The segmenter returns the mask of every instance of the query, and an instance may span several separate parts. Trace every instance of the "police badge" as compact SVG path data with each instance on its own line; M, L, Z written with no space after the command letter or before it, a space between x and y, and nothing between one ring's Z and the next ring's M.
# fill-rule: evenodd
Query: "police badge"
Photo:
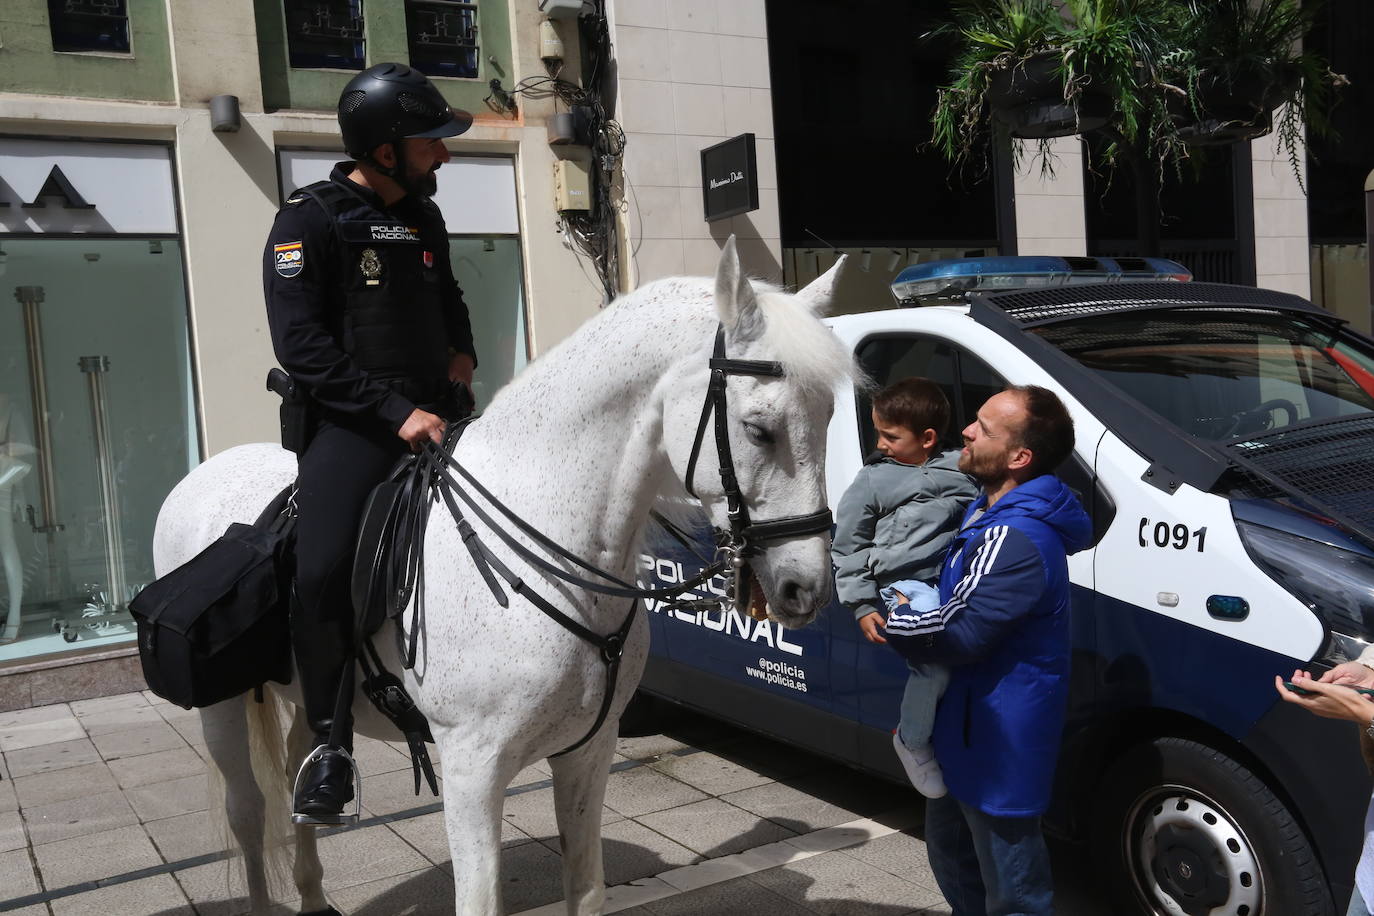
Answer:
M382 272L382 265L378 255L374 249L369 248L362 251L359 267L367 285L372 286L379 285Z

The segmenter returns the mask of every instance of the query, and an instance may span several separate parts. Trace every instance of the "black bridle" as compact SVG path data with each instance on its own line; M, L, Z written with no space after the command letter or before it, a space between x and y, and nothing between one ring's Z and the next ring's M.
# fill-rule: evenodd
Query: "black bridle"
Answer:
M716 331L713 353L709 363L711 374L685 477L687 493L697 499L693 480L708 421L714 413L714 433L718 455L720 476L727 505L728 530L717 529L718 568L728 567L732 573L728 597L740 611L748 609L749 599L747 558L764 550L762 543L830 531L833 524L831 509L825 507L812 513L753 522L738 485L728 433L727 400L727 379L731 374L782 378L786 372L780 362L726 358L725 352L725 329L721 324Z
M646 589L625 581L564 549L507 507L452 456L458 437L474 417L449 426L443 448L430 443L398 474L412 476L414 485L431 489L414 522L420 535L410 537L410 550L387 575L388 586L402 598L401 607L414 598L408 645L399 645L407 668L414 666L423 597L423 530L430 503L441 498L455 521L458 531L478 570L500 606L508 607L508 599L499 579L568 631L597 648L607 671L607 686L596 722L582 739L559 753L564 755L586 743L604 723L615 689L624 646L639 606L635 603L617 630L606 636L596 633L540 595L483 544L459 505L460 501L513 553L539 571L583 589L610 596L660 600L669 606L696 606L699 602L679 598L683 594L728 569L733 572L726 598L745 611L749 603L747 558L766 549L765 543L829 531L833 522L830 509L753 523L739 488L729 442L726 407L727 375L784 376L784 367L779 362L727 359L724 352L724 326L717 330L707 393L686 473L686 490L696 498L693 479L708 419L715 414L715 434L723 489L727 502L728 530L717 530L717 555L697 576L664 588ZM605 581L592 581L535 552L493 517L497 513L549 555ZM688 544L687 536L655 513L655 517L678 539Z

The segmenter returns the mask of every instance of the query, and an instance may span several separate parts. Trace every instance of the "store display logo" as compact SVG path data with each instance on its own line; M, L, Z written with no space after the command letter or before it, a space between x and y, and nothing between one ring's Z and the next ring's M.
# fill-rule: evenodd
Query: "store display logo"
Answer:
M301 241L294 241L274 245L273 249L276 273L285 278L292 278L300 273L304 265L304 255Z

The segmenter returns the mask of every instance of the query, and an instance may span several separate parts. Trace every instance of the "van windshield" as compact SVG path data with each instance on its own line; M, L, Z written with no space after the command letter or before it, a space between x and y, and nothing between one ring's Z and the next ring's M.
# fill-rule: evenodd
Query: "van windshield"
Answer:
M1306 317L1236 309L1186 310L1098 316L1036 328L1034 332L1185 432L1207 441L1227 441L1308 421L1374 412L1374 351L1368 343Z

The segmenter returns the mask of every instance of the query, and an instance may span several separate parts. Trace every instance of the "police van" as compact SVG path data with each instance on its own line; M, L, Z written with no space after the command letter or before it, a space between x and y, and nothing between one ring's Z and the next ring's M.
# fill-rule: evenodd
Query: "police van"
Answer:
M1274 291L1194 282L1178 264L1158 259L999 257L915 265L891 284L901 308L833 318L829 323L877 386L916 374L941 384L953 406L952 443L985 399L1009 384L1039 384L1058 392L1075 418L1077 447L1058 473L1077 492L1094 522L1094 543L1068 560L1073 589L1072 689L1049 829L1089 845L1108 887L1120 891L1119 912L1232 916L1345 912L1371 787L1350 724L1320 719L1276 697L1273 679L1301 667L1318 672L1357 655L1374 636L1374 343L1302 298ZM871 772L903 780L890 738L908 671L894 651L865 641L850 612L833 602L810 627L793 631L731 611L671 610L649 603L653 648L640 695L678 703ZM828 485L832 504L853 480L874 442L866 393L841 391L828 434ZM641 561L641 582L656 587L689 580L702 561L665 538L651 540ZM725 583L714 579L691 596L722 596Z

